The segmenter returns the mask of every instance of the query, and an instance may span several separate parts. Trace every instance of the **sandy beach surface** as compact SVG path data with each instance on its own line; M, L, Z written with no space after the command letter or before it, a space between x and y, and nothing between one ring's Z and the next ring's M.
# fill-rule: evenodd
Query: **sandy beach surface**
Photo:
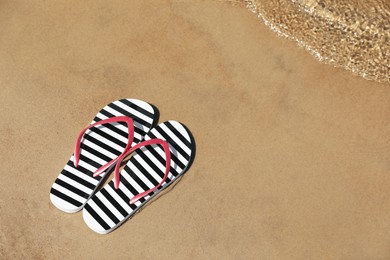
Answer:
M2 167L0 178L0 259L322 259L390 259L390 86L363 79L347 71L322 64L294 43L279 37L242 5L215 1L0 1L0 159ZM185 123L194 135L197 146L196 158L191 168L173 189L148 206L118 229L107 235L96 234L84 224L81 213L67 214L56 209L49 201L50 187L72 153L75 139L80 130L93 119L97 111L110 102L122 98L138 98L155 105L160 111L160 122L172 119Z

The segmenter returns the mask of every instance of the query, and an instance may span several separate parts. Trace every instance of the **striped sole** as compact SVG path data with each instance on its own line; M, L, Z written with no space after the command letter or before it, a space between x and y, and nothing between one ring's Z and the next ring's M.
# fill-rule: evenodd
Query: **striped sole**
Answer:
M166 188L175 181L187 170L193 160L195 146L191 135L183 125L175 121L168 121L158 125L154 128L145 136L145 140L149 140L155 138L159 138L168 141L171 155L171 168L167 179L159 189L149 194L134 204L129 204L130 199L134 196L156 186L164 177L166 161L164 152L161 146L157 145L150 145L136 150L120 174L120 182L119 189L114 189L114 183L112 180L98 192L88 201L83 210L83 217L86 224L94 231L101 234L109 233L118 227L133 215L153 197Z
M120 155L125 148L128 141L127 124L119 122L118 123L106 124L90 128L85 134L81 146L80 160L77 168L73 163L73 154L62 171L54 182L51 188L50 195L51 202L59 209L65 212L71 213L80 211L99 186L104 179L109 170L106 170L101 176L93 177L93 173L100 167ZM134 138L132 146L136 144L142 140L147 132L153 127L158 119L158 112L149 104L143 101L132 99L121 99L113 102L109 104L100 111L93 120L92 123L109 118L120 116L127 116L132 118L134 122Z

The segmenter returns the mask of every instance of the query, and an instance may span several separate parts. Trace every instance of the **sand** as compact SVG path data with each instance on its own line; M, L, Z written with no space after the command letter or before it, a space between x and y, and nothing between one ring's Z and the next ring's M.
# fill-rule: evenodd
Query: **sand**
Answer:
M390 14L390 0L270 0L266 1L260 0L240 0L273 30L280 35L294 41L300 46L306 49L320 61L349 70L367 79L390 83L390 32L389 28Z
M0 259L340 259L390 259L390 254L390 86L363 79L345 70L321 64L303 49L275 34L243 6L222 2L187 1L0 1L0 154L2 169L0 176ZM193 133L197 146L196 158L191 168L174 188L109 235L97 235L84 224L81 213L66 214L52 206L49 199L50 187L71 154L77 134L105 104L120 98L138 98L154 104L161 112L160 121L172 119L184 122Z

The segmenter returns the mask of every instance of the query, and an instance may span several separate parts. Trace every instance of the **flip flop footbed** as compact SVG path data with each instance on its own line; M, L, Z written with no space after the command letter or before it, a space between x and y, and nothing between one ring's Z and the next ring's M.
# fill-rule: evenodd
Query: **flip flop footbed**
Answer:
M169 174L165 182L156 190L150 193L133 204L129 203L130 199L136 195L153 188L163 180L166 165L165 154L160 145L149 145L136 150L126 165L120 173L120 181L119 188L115 189L113 179L90 199L83 209L83 218L87 225L93 230L98 233L105 234L110 232L119 226L135 213L153 197L166 188L185 172L192 160L194 145L190 134L184 126L178 122L174 121L168 121L158 125L154 128L145 136L145 140L156 138L162 139L168 142L171 158Z
M75 168L72 156L53 184L50 193L50 198L53 204L61 210L69 213L80 211L87 201L95 191L109 170L107 170L99 176L93 177L93 173L99 168L119 156L124 150L128 141L128 128L126 123L118 122L107 124L92 127L86 131L80 145L80 156L79 165ZM145 135L154 125L157 115L153 107L146 102L134 99L123 99L110 103L105 107L96 115L91 124L106 119L119 116L127 116L133 119L134 123L134 137L132 145L134 145L141 141Z

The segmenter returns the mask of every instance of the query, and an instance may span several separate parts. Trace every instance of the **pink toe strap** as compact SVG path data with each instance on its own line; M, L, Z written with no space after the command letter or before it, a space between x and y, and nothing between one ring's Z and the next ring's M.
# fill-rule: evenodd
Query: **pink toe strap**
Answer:
M123 151L121 155L122 155L127 152L130 148L134 138L134 123L132 119L126 116L116 116L118 117L114 117L99 121L88 126L83 129L78 136L77 140L76 141L74 153L74 158L73 162L75 167L78 167L78 165L80 157L80 151L81 141L86 131L92 127L99 125L110 123L120 122L124 122L127 124L128 128L128 141L124 151ZM108 168L114 164L120 157L119 155L118 157L97 169L93 175L94 177L101 174L102 173Z
M165 154L166 164L166 168L164 176L160 183L154 187L141 193L136 195L132 198L130 200L130 204L132 204L136 202L140 199L159 188L166 180L170 170L170 164L171 160L169 146L168 142L165 141L161 139L156 138L150 140L144 141L136 145L120 156L115 167L114 176L114 184L116 189L120 188L119 187L120 179L119 175L120 175L119 171L122 160L128 155L135 151L135 150L144 146L155 144L159 144L163 147Z

